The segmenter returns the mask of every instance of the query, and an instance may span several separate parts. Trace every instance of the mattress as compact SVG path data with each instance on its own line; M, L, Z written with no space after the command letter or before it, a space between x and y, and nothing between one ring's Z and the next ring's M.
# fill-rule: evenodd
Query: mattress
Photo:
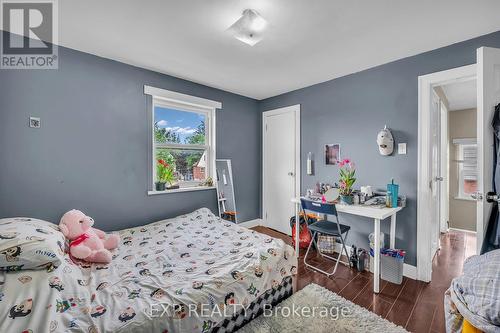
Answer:
M255 300L247 307L238 313L234 314L231 318L227 318L212 329L212 333L229 333L234 332L241 328L249 322L263 313L265 309L269 309L269 306L274 307L293 294L293 278L290 276L283 279L282 283L276 288L271 288Z
M270 290L280 288L282 282L295 273L297 264L293 248L279 240L219 219L207 209L203 208L193 213L135 228L119 231L121 238L120 247L113 252L113 262L108 265L73 263L67 256L60 267L51 272L30 270L0 273L0 332L119 332L208 332L245 310Z

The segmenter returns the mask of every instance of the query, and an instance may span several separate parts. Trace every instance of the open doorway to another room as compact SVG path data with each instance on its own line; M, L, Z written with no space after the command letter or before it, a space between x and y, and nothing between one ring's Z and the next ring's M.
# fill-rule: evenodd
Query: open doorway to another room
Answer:
M467 255L477 254L481 252L485 236L491 234L489 226L496 227L496 221L491 209L498 209L490 203L497 201L498 194L493 182L498 178L495 171L498 143L494 138L492 126L500 96L500 49L481 47L476 52L477 64L469 65L419 76L418 81L418 98L419 102L418 133L417 242L417 279L427 282L431 281L433 273L433 263L440 262L439 243L441 232L455 229L469 228L473 231L457 231L471 236L471 242L476 242L476 249ZM468 217L465 224L451 214L456 211L450 205L458 199L459 209L466 208L469 198L476 200L468 205L476 210L475 227L476 237L472 237L474 232L474 216ZM476 128L475 137L472 128Z
M475 241L477 222L476 212L477 208L477 202L473 197L477 190L478 175L477 164L477 83L475 78L462 81L453 82L434 87L434 100L440 113L441 144L440 149L441 178L439 176L440 196L440 233L446 232L450 229L469 233L467 238Z

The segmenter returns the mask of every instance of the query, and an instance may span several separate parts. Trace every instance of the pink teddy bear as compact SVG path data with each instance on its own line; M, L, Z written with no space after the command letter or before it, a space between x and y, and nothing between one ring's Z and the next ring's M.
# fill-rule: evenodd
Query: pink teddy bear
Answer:
M103 263L110 263L112 259L111 250L117 247L120 237L116 234L110 234L107 236L105 232L92 227L95 221L90 217L78 210L71 210L63 215L59 224L60 230L66 238L70 240L69 251L71 257L84 260L88 262Z

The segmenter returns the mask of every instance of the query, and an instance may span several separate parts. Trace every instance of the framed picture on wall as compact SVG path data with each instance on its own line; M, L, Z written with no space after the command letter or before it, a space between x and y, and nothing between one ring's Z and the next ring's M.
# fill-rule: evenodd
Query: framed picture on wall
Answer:
M325 147L325 159L326 165L337 165L339 162L341 158L340 151L340 144L326 144Z

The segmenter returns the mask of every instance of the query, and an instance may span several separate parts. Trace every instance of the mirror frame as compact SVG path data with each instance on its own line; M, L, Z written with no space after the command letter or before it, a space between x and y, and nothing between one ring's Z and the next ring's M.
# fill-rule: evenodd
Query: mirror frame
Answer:
M217 162L226 162L227 164L231 186L233 196L232 201L233 199L233 203L234 211L237 212L236 205L236 201L234 187L234 180L233 176L231 159L216 159L215 162L215 183L217 191L217 202L219 213L219 218L222 215L220 202L219 201L219 197L220 191L219 186L218 175ZM234 224L238 224L238 215L236 212ZM226 221L228 220L223 220Z

